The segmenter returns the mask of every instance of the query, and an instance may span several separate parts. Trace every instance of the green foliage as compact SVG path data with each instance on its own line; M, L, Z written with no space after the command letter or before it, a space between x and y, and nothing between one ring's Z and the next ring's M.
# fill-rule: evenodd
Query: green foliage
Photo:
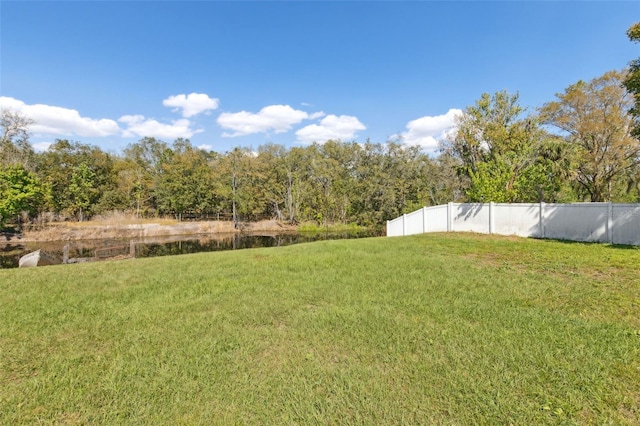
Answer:
M84 162L72 170L68 192L70 196L69 201L69 207L72 212L79 214L79 220L83 221L84 217L84 213L95 201L99 193L96 187L96 175Z
M515 176L514 172L510 166L499 159L495 159L490 162L481 162L476 164L475 171L469 170L471 185L466 194L472 202L511 202L518 198L518 193L514 185Z
M297 229L298 232L303 233L315 234L328 232L331 233L335 233L356 234L360 232L370 231L370 228L363 227L358 225L354 223L346 224L337 223L326 226L320 226L315 222L306 222L301 224Z
M612 71L597 79L572 85L554 102L547 103L536 115L528 114L519 101L519 96L505 91L482 95L460 115L437 157L429 156L419 148L392 141L386 143L329 141L290 148L269 144L254 149L238 147L226 153L205 152L192 146L188 140L178 139L172 145L148 136L127 147L121 155L110 155L96 147L59 139L44 153L32 155L38 177L52 189L45 206L53 212L77 214L81 217L112 210L125 210L138 216L173 215L177 216L233 218L240 221L275 219L293 223L314 222L323 229L332 224L383 225L385 221L427 205L469 201L488 202L557 202L610 200L632 202L640 199L640 141L631 137L628 130L634 121L626 114L633 98L620 87L623 81L635 81L633 63L629 75ZM28 137L23 117L4 114L6 121L3 153L20 152L25 155L12 156L11 164L31 158L28 150L21 150ZM561 134L550 134L542 124L555 126ZM637 25L629 33L632 40L637 40Z
M522 117L524 110L518 103L518 94L512 95L502 90L491 96L485 93L473 106L468 107L458 121L458 129L445 148L447 154L461 161L458 169L460 174L468 179L468 186L465 192L470 202L524 202L553 201L556 197L557 187L554 183L561 178L560 171L553 168L549 163L549 158L545 157L544 146L550 138L539 125L535 117Z
M633 96L634 106L628 111L633 118L633 128L632 133L636 138L640 139L640 57L631 61L629 65L629 71L623 83L627 90ZM630 40L635 43L640 42L640 22L637 22L628 29L627 34Z
M622 85L626 73L615 71L610 71L588 82L580 81L566 88L564 92L556 95L558 100L546 103L541 110L541 115L544 122L554 126L564 133L566 142L570 147L574 172L572 177L578 194L583 194L591 201L615 201L614 195L620 191L620 186L630 189L627 184L628 178L637 168L640 163L640 140L631 136L630 131L633 119L627 114L632 105L632 99Z
M449 234L318 242L294 246L28 269L0 270L0 329L2 333L0 372L0 425L50 424L506 424L523 425L576 424L640 424L640 320L638 316L640 249L467 234Z
M15 217L22 212L35 213L43 203L47 192L45 187L33 173L29 172L19 165L5 167L0 167L0 225L1 227L8 218Z
M41 179L51 187L52 195L48 206L52 211L68 213L83 218L89 213L93 213L95 206L99 204L103 194L113 191L117 186L117 177L114 172L114 162L112 156L104 152L99 148L77 142L71 142L67 140L58 140L45 152L38 155L37 173Z
M168 149L164 153L160 164L161 172L158 176L156 190L156 195L159 211L167 213L175 213L180 220L185 212L189 211L198 213L209 210L214 204L215 195L212 189L214 187L210 168L207 163L207 158L203 152L192 147L189 141L179 139L174 144L172 150Z
M552 165L543 158L534 158L531 164L523 168L519 171L515 171L509 158L510 154L503 157L496 157L492 162L478 163L477 172L470 172L471 184L467 192L470 201L477 202L502 202L506 203L523 202L533 202L542 201L553 202L557 201L561 188L560 181L554 173Z

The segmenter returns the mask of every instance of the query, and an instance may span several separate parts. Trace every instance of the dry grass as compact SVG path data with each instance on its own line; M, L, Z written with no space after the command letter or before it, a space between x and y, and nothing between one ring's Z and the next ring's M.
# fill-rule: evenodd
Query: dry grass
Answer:
M113 211L100 215L95 216L91 220L80 222L71 221L67 222L50 222L50 226L77 227L110 226L118 226L136 224L152 224L171 225L179 223L175 218L169 216L146 218L127 213L117 211Z
M236 229L231 221L224 221L180 222L171 218L138 218L134 216L121 213L112 213L105 216L98 216L90 221L78 222L50 222L47 226L40 229L25 231L21 239L23 241L67 241L99 239L134 238L185 235L212 234L242 232L272 232L295 231L296 227L273 220L242 224Z

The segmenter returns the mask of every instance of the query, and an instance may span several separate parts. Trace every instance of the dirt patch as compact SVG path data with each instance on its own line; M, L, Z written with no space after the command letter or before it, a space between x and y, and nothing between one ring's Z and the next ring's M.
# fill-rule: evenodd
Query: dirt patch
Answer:
M186 222L169 224L157 223L115 224L86 223L81 226L73 224L58 224L39 230L27 231L23 234L15 236L12 240L24 242L59 241L69 241L95 239L139 238L181 235L192 235L263 231L267 232L286 231L295 231L297 227L271 220L253 223L244 223L235 228L232 222L226 221Z

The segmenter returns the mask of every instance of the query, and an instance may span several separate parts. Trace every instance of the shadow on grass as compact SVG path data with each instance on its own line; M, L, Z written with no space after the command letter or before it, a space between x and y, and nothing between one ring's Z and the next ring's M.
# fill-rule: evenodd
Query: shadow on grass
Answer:
M614 244L597 242L589 241L577 241L560 239L544 238L533 238L542 241L552 242L570 245L585 245L602 246L611 249L634 250L640 250L640 246L620 244Z

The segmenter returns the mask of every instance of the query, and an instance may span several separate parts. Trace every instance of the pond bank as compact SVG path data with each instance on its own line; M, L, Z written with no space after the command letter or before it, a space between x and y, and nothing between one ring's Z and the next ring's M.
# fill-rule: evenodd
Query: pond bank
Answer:
M294 232L298 227L273 220L250 223L242 223L236 229L231 221L184 222L168 223L157 222L126 224L104 224L99 222L73 223L52 225L40 230L27 231L22 234L4 234L2 240L9 243L28 242L68 241L85 240L135 238L216 234L224 234L244 232Z
M370 237L378 235L365 231L346 233L333 232L321 233L309 233L290 231L254 231L250 232L216 233L212 234L136 237L118 238L87 239L70 241L15 241L0 243L0 269L18 267L20 258L33 251L40 250L58 259L63 263L75 263L104 260L118 260L127 258L150 257L215 251L265 247L276 247L321 240Z

